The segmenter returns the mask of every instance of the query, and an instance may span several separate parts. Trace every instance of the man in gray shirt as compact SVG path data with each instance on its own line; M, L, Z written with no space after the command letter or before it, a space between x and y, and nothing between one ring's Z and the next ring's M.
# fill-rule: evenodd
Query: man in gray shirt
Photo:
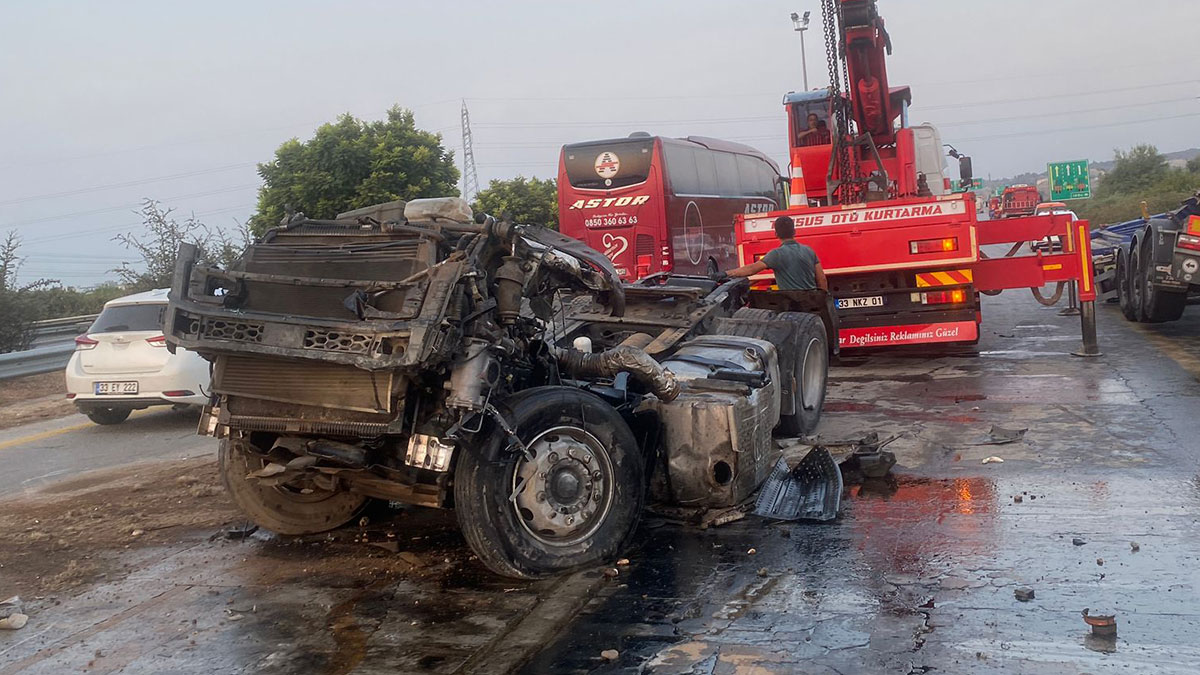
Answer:
M827 278L813 249L796 241L794 220L787 216L781 216L774 221L774 230L781 243L779 247L770 251L758 261L726 272L729 277L750 277L769 269L773 272L779 290L828 290Z

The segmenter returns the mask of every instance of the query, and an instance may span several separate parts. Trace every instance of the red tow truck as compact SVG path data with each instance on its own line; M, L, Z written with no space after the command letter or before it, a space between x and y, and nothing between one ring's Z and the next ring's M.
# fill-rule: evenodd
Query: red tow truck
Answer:
M973 194L949 194L939 133L930 125L910 125L908 112L912 99L910 87L889 87L885 58L893 46L874 0L822 0L830 73L839 73L828 90L785 95L790 153L790 209L735 217L735 235L741 265L753 262L778 245L772 227L774 219L785 214L795 219L797 239L815 250L828 277L840 323L839 345L842 349L937 343L976 343L982 315L980 295L1021 288L1039 289L1049 282L1064 285L1077 281L1083 316L1084 353L1096 353L1094 301L1088 224L1063 215L1025 216L992 221L979 219ZM1025 253L1024 242L1043 240L1047 236L1062 236L1063 250ZM769 272L753 279L758 288L774 286ZM808 132L812 113L828 135ZM985 246L1007 244L1008 250L985 251Z

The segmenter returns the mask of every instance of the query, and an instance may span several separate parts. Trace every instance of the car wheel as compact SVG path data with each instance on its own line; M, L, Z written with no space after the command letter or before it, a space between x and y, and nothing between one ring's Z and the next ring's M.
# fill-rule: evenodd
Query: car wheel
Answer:
M247 475L264 468L268 461L252 451L248 441L238 438L227 438L220 442L218 456L219 471L226 487L234 501L245 515L258 526L280 534L291 535L315 534L336 528L350 521L368 501L366 497L342 490L332 490L309 484L300 485L286 484L271 486Z
M1118 303L1121 311L1125 318L1130 321L1137 321L1138 317L1133 307L1131 293L1131 276L1129 272L1129 262L1124 249L1118 249L1116 256L1116 262L1114 275L1117 288Z
M130 416L132 409L119 407L92 408L85 413L91 421L97 424L104 425L114 425L122 423Z
M643 508L646 490L645 465L633 434L621 416L599 397L572 387L536 387L509 398L497 410L522 443L518 444L496 423L485 442L461 451L453 479L456 515L465 539L484 565L497 574L517 578L538 578L610 560L629 544Z
M790 375L794 384L790 387L794 401L794 414L781 416L778 429L785 434L795 436L810 434L815 430L819 422L825 396L829 362L829 350L827 333L824 324L816 314L786 312L778 315L779 319L796 323L796 330L792 346L795 355L793 371Z

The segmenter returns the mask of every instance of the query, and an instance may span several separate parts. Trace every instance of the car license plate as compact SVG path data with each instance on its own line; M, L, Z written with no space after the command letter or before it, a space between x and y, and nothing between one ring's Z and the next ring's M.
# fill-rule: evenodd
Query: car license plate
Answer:
M137 394L139 390L139 383L136 381L125 381L121 382L94 382L94 393L97 395L122 395Z
M885 303L884 296L872 296L868 297L837 299L836 302L837 309L855 309L862 308L883 307Z

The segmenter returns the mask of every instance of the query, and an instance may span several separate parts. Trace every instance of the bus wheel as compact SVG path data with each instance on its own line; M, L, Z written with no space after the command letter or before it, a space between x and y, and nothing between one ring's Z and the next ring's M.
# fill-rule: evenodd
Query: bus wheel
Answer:
M706 271L707 276L712 277L716 276L720 271L719 267L715 259L710 257L708 259Z

